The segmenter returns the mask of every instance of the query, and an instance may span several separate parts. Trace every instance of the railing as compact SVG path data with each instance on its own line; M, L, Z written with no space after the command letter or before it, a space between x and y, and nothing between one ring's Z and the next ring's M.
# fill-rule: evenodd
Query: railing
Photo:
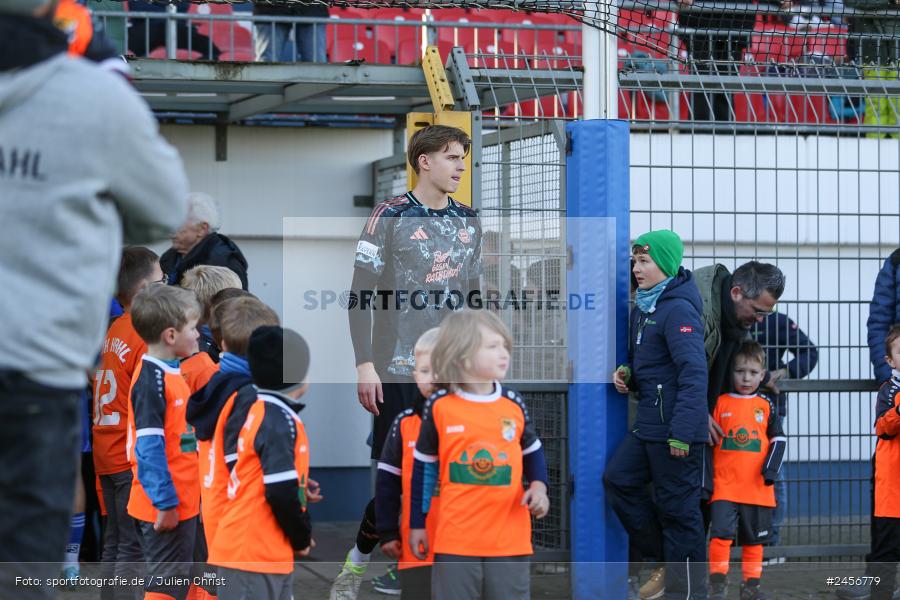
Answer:
M146 54L153 58L186 59L223 57L234 60L251 61L257 60L256 48L263 28L284 28L293 49L291 62L297 61L299 36L309 32L315 46L322 29L326 29L327 62L340 62L364 59L368 62L387 64L412 64L419 60L426 44L437 44L445 55L453 45L462 45L493 54L506 52L557 55L573 55L581 29L580 25L513 23L494 23L455 21L306 17L281 17L244 14L197 14L145 12L120 12L96 11L95 15L108 30L111 22L128 20L123 46L135 54ZM298 27L315 26L301 33ZM323 62L317 56L311 62Z

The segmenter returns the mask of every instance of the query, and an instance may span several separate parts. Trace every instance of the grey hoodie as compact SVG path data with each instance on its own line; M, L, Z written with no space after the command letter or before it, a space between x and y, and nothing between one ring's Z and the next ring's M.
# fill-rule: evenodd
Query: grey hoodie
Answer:
M31 67L0 73L0 340L0 370L15 370L44 385L72 389L84 386L104 334L123 243L147 243L163 239L180 227L186 218L187 181L178 153L160 137L155 120L145 103L120 75L105 71L91 63L62 54Z

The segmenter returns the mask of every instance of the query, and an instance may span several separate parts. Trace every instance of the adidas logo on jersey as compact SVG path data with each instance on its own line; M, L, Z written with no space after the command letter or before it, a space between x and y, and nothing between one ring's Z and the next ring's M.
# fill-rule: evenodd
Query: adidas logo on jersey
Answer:
M417 229L410 238L412 240L426 240L430 239L421 226L417 228Z

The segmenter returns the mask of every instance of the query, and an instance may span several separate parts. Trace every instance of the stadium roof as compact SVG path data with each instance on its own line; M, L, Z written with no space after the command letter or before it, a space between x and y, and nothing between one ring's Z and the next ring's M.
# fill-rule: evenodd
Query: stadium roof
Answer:
M432 111L432 106L423 70L417 66L358 64L321 64L313 63L279 64L239 63L137 59L130 61L134 84L153 110L160 112L215 113L231 122L266 113L404 115L412 111ZM472 69L462 75L448 68L448 75L460 108L465 110L486 109L580 88L581 71L542 71L531 69Z

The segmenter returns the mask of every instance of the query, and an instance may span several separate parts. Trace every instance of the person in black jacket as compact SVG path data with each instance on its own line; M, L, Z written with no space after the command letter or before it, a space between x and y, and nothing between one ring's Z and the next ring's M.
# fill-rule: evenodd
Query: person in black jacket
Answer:
M236 273L240 279L244 290L248 290L248 280L247 275L248 263L238 246L226 236L218 233L219 223L219 212L215 201L207 194L194 192L188 197L189 211L187 222L172 237L172 247L161 256L160 265L167 276L170 285L179 285L185 272L198 265L207 265L227 267Z
M310 23L270 22L260 21L255 23L256 43L256 60L268 62L326 62L326 22ZM329 14L328 7L324 4L314 4L255 2L253 14L259 16L328 18Z
M167 20L161 17L166 13L166 4L158 2L142 0L129 0L129 11L137 13L161 13L160 18L130 18L130 33L128 37L128 51L139 57L147 55L155 49L166 44L166 30ZM197 21L191 21L180 19L176 20L177 48L198 52L206 60L217 60L222 52L209 37L200 33L197 28ZM178 13L187 13L190 6L190 2L174 2Z
M680 266L684 250L680 238L673 231L663 230L644 234L636 240L632 249L638 289L631 317L629 340L629 364L620 366L614 374L614 384L620 393L636 391L639 399L635 424L607 465L604 480L608 500L629 534L631 547L645 558L662 556L667 564L665 598L706 598L706 555L705 534L700 502L703 446L707 441L707 370L701 319L702 303L691 273ZM648 488L649 482L653 484L653 497Z

